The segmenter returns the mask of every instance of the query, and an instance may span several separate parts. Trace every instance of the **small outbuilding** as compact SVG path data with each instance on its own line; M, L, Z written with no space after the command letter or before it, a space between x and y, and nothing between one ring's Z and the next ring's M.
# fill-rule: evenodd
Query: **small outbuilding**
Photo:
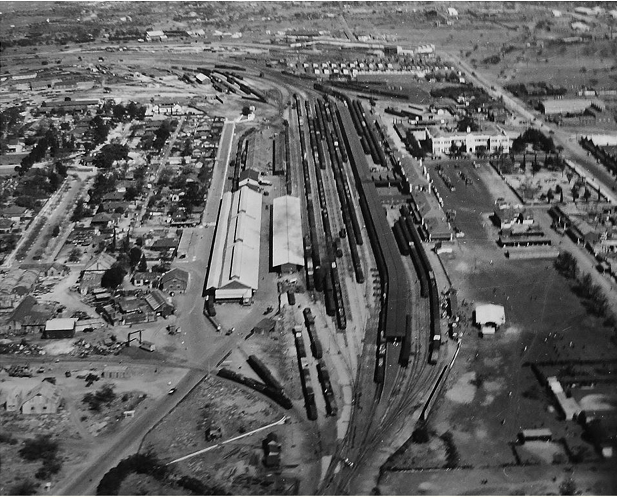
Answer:
M522 430L518 435L518 439L521 444L532 441L543 441L550 442L552 439L552 433L550 429L546 428L540 429L532 429Z
M45 329L41 338L50 339L54 339L73 338L75 334L76 323L77 319L73 318L55 318L47 321L45 325Z

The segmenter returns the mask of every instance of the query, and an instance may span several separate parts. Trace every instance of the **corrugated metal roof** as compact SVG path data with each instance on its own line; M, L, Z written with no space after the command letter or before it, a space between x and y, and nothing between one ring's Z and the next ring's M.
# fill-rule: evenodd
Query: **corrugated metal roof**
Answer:
M273 200L273 226L272 263L274 268L284 264L292 264L300 266L304 266L300 198L286 195Z
M223 289L229 286L250 288L255 291L258 287L259 275L259 259L261 220L261 208L262 196L248 187L244 187L234 193L228 192L224 194L219 215L207 283L207 288Z
M56 319L51 319L46 322L45 330L48 331L66 330L70 330L75 328L75 324L77 320L74 318L54 318Z

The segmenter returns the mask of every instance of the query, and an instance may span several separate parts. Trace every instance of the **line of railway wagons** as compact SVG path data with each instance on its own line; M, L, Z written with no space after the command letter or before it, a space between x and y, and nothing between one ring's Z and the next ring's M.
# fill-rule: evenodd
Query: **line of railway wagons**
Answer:
M400 211L402 216L399 220L399 232L402 240L401 243L407 243L407 247L414 250L407 252L410 254L420 280L422 295L424 297L428 296L429 300L430 314L430 349L429 362L434 364L438 361L441 342L441 313L440 300L435 275L423 245L421 241L419 233L412 219L410 211L407 206L402 206ZM403 230L400 226L404 226L407 230Z
M223 378L228 379L237 383L242 384L252 389L265 395L286 409L291 409L292 403L283 390L268 384L263 383L251 378L247 377L227 368L222 368L218 371L217 375Z
M317 368L318 376L325 402L327 415L336 416L338 410L331 383L328 370L325 363L322 358L323 354L323 350L315 329L315 320L313 315L311 309L307 307L303 311L305 323L311 344L311 348L313 355L318 361Z
M324 273L317 273L317 279L324 278L323 285L327 315L336 316L337 326L341 329L346 329L347 321L339 275L336 260L337 254L334 248L334 238L332 233L326 193L322 171L325 167L325 157L323 149L322 133L323 123L318 124L319 120L313 117L310 102L305 102L311 148L315 165L314 171L316 180L325 241L326 259L327 263L322 266L326 268Z
M404 365L408 363L411 347L411 315L408 314L405 300L411 292L404 277L404 269L397 248L405 245L400 240L411 230L419 239L412 248L408 241L406 250L412 257L421 285L421 296L430 298L430 353L429 362L435 363L439 356L439 348L441 341L439 296L434 275L416 230L411 219L403 226L400 222L395 230L400 233L396 236L389 227L367 165L358 146L358 138L364 138L367 155L371 153L369 143L376 147L371 156L376 164L385 165L385 158L382 148L364 114L361 104L356 104L346 95L319 84L314 84L315 89L336 97L344 102L348 113L338 112L341 129L346 131L343 135L348 148L352 166L360 195L360 203L375 256L381 281L382 295L382 305L379 319L377 339L377 363L375 373L375 382L383 381L385 362L385 347L380 346L386 339L403 337L404 351L401 351L399 362ZM358 136L355 140L350 133L352 126L356 129ZM389 150L390 160L394 163L393 151Z
M345 103L347 109L340 109L337 114L346 144L359 195L360 205L377 265L381 286L381 308L378 322L376 367L374 379L378 383L384 382L386 358L386 339L402 339L406 332L406 322L408 302L412 293L406 280L405 270L398 252L397 245L387 220L369 169L358 142L358 137L351 132L351 128L362 129L361 123L353 121L359 119L357 113L351 112L352 102L346 95L337 94Z
M317 411L314 392L312 385L304 341L302 337L301 331L294 331L294 335L300 375L301 384L308 420L317 420Z
M357 283L363 283L365 279L357 247L363 244L363 239L357 215L351 198L351 194L343 163L348 159L338 127L337 119L332 114L329 103L318 100L316 109L322 133L325 136L336 187L341 208L341 213L346 230L345 233L349 233L348 242ZM328 126L330 122L332 129Z

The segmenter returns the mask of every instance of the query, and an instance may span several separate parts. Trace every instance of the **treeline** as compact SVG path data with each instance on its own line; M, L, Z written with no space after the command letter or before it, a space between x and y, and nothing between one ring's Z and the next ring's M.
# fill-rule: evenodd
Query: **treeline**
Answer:
M513 140L511 148L511 152L514 154L518 154L524 152L527 144L533 144L534 149L543 151L549 153L555 152L556 148L552 138L545 135L539 130L534 128L528 128L524 133Z
M208 485L196 478L190 477L185 475L181 476L174 474L169 467L160 461L152 451L145 454L134 454L123 460L115 467L105 474L98 486L96 492L97 495L119 495L120 488L124 480L131 474L138 474L150 476L159 482L163 484L169 485L171 489L176 489L188 491L195 495L209 496L212 495L230 495L223 487L215 485Z

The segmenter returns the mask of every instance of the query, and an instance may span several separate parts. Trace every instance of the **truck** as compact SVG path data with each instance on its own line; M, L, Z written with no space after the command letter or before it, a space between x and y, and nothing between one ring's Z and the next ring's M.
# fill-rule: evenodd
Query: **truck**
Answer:
M142 341L138 347L142 349L151 352L155 351L155 344L151 342L147 341Z

